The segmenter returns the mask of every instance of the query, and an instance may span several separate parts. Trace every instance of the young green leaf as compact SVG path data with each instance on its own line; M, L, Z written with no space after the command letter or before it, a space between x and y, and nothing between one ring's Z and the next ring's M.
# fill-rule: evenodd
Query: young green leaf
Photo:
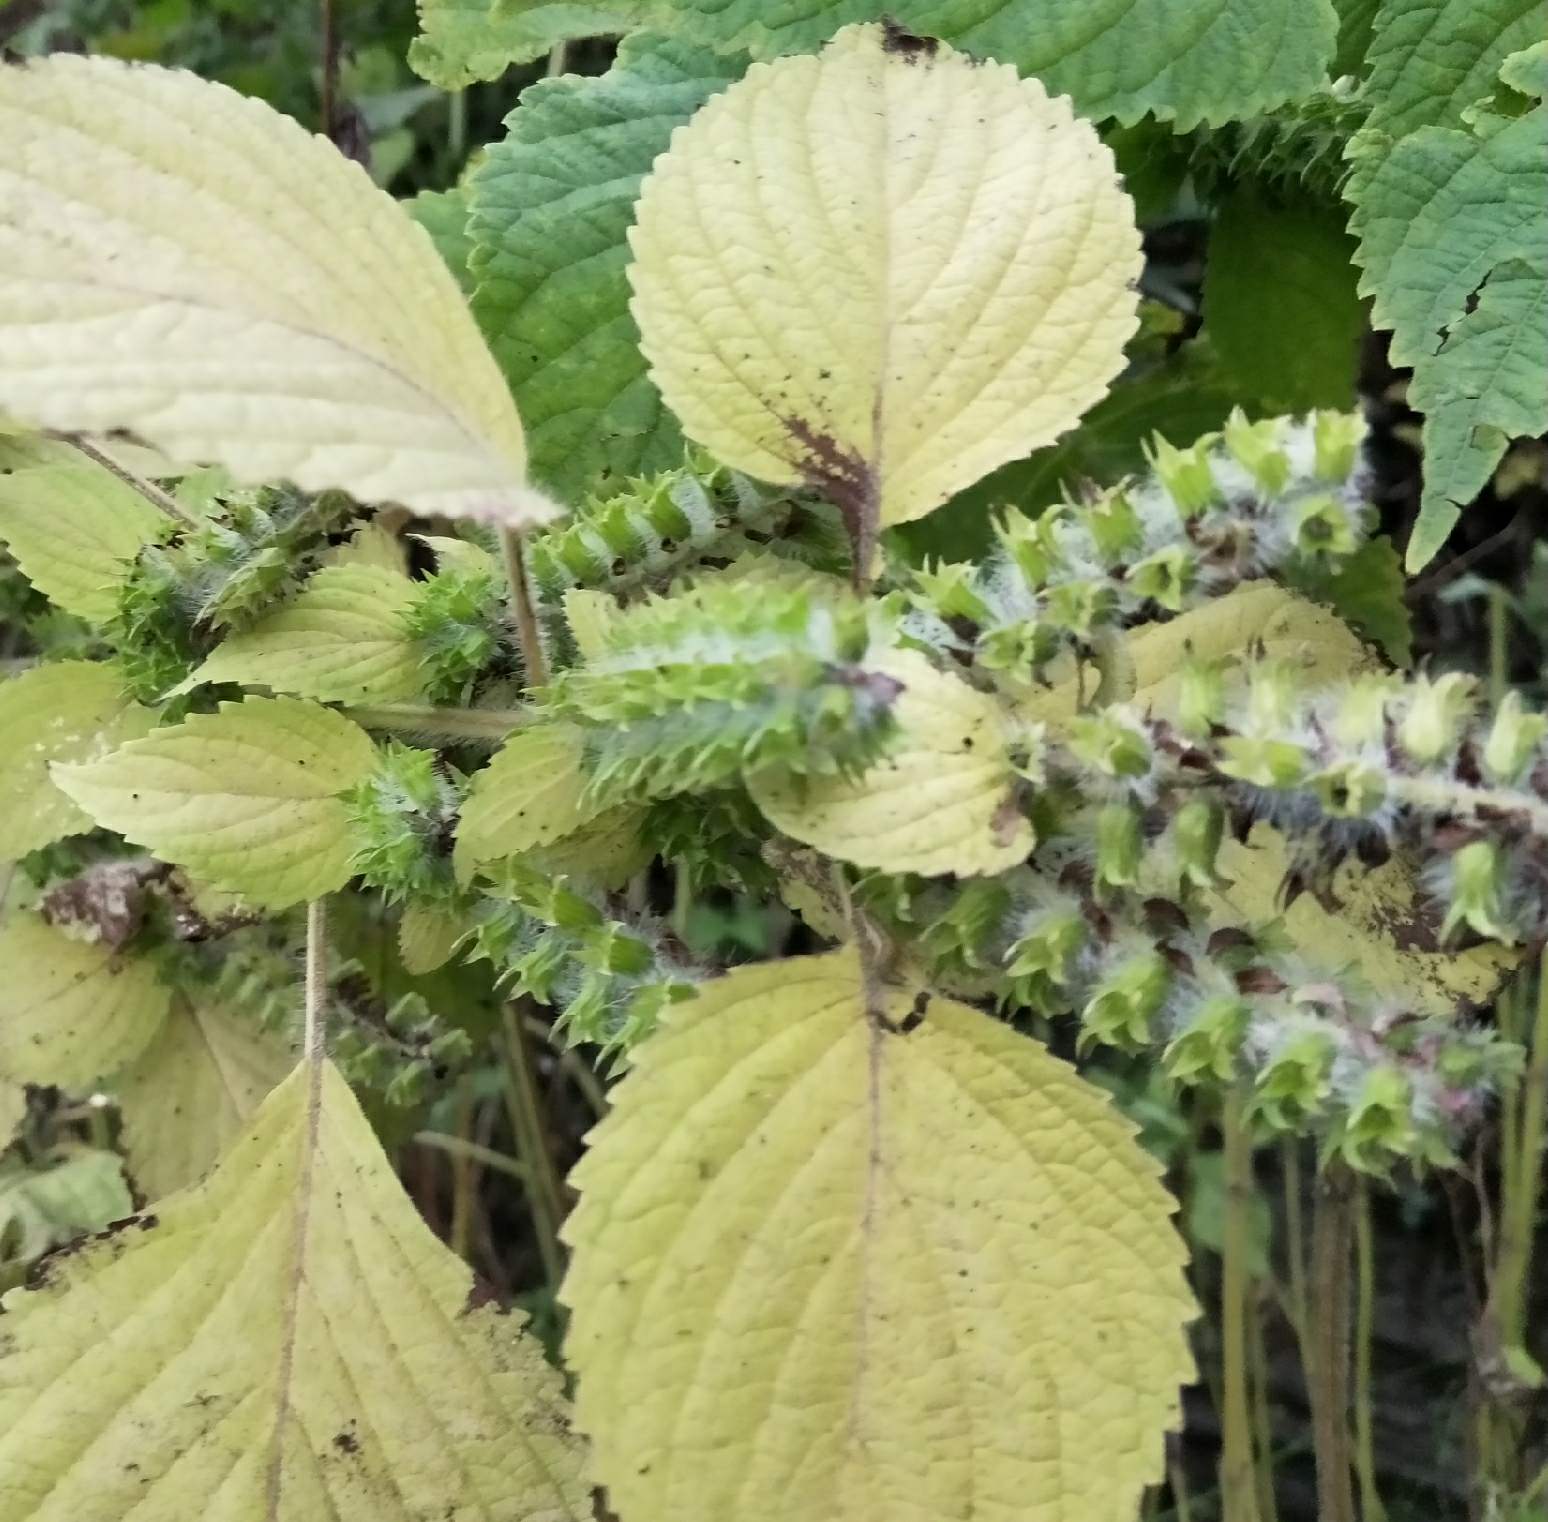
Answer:
M1406 584L1401 560L1389 538L1379 536L1370 540L1334 571L1303 566L1295 568L1289 579L1291 587L1310 598L1328 605L1363 636L1377 643L1394 666L1406 667L1412 665L1412 619L1404 596Z
M460 870L553 844L585 826L604 812L606 801L586 798L587 777L582 768L583 738L579 728L566 724L538 724L512 735L475 779L460 814L455 852Z
M342 793L370 773L376 756L366 732L327 708L289 698L251 698L155 732L96 762L53 769L54 781L97 822L209 881L267 908L278 909L337 890L351 877L351 848Z
M496 80L512 65L531 61L570 39L621 32L628 26L615 8L540 0L418 0L421 35L410 45L408 61L417 74L445 90L459 90L475 82Z
M652 21L676 20L689 34L718 46L745 48L756 56L814 50L841 26L886 17L927 37L938 37L978 56L996 58L1042 79L1051 91L1070 94L1083 115L1132 122L1148 113L1175 121L1179 133L1200 124L1245 117L1314 91L1323 81L1335 46L1338 19L1331 0L1219 0L1203 9L1193 0L1145 0L1095 4L1087 0L782 0L634 0L621 8Z
M1034 842L1031 825L1021 810L999 710L993 699L932 666L921 653L900 649L869 659L867 669L903 684L892 710L899 734L880 759L858 776L792 776L774 768L751 775L748 786L756 804L776 830L841 860L894 873L977 875L1000 872L1027 858Z
M562 1294L573 1313L567 1353L579 1376L578 1417L596 1444L596 1472L630 1522L809 1522L815 1518L941 1518L971 1514L998 1522L1132 1516L1143 1486L1161 1475L1162 1432L1178 1418L1178 1386L1193 1376L1183 1324L1194 1314L1158 1170L1106 1099L1038 1044L968 1006L890 986L869 1001L853 951L739 969L663 1015L663 1031L644 1045L573 1177L582 1201L564 1231L575 1251Z
M281 1042L206 999L175 997L159 1030L143 1051L105 1084L119 1105L131 1172L145 1197L152 1201L203 1178L222 1151L242 1132L264 1098L286 1078L294 1059Z
M142 494L68 445L32 440L24 457L0 441L0 536L28 579L61 610L98 624L111 618L117 607L117 593L137 552L170 528L170 519Z
M19 1156L0 1160L0 1291L11 1289L24 1280L27 1268L46 1252L82 1234L99 1230L129 1215L135 1207L124 1177L122 1159L114 1152L81 1146L57 1148L54 1154L29 1167Z
M572 502L607 483L676 465L682 453L681 433L647 374L629 304L627 237L641 181L680 124L742 72L742 63L685 40L640 34L624 40L612 69L598 79L570 76L534 83L507 119L508 137L492 145L470 185L475 314L514 391L528 429L533 474L539 482Z
M93 821L54 784L49 769L54 762L87 762L148 733L155 724L155 713L133 702L124 692L121 670L112 662L66 661L34 668L0 684L0 824L7 854L19 856L93 827Z
M184 685L185 689L204 683L237 682L324 701L365 705L412 702L425 696L420 664L422 653L406 629L403 613L414 602L416 584L394 572L369 565L356 564L321 568L296 597L242 631L225 639Z
M451 277L422 229L334 146L259 102L192 75L105 59L57 55L0 70L0 406L45 427L86 431L131 430L186 461L218 461L242 482L294 481L306 490L341 487L364 501L395 500L426 513L473 514L524 524L551 511L525 484L525 451L516 410Z
M979 64L948 48L910 49L878 26L846 28L823 53L757 66L682 128L644 186L632 238L634 309L654 378L688 433L729 464L771 482L809 482L842 507L862 544L876 527L921 516L992 468L1058 436L1101 396L1123 363L1123 344L1135 327L1140 248L1130 201L1117 186L1111 154L1068 105L1007 65Z
M158 981L154 965L142 957L66 936L30 910L12 911L0 925L0 966L7 970L0 984L0 1074L14 1081L56 1085L83 1091L138 1057L155 1038L167 1015L172 991Z
M9 1522L88 1515L101 1522L153 1516L351 1522L436 1522L451 1514L471 1522L576 1521L592 1513L559 1383L534 1343L490 1306L470 1311L471 1274L427 1229L399 1185L360 1107L330 1063L303 1064L270 1098L210 1178L52 1264L35 1289L8 1296L6 1350L0 1361L0 1507ZM61 1410L69 1411L69 1441L59 1442Z

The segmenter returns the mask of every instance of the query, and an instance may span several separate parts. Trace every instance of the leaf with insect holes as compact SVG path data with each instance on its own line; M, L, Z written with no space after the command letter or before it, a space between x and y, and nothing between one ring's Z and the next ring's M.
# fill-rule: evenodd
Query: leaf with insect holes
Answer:
M152 730L156 714L132 701L125 693L121 669L113 662L63 661L34 668L0 683L0 835L6 853L18 857L69 836L91 831L94 822L55 785L48 770L53 763L90 761Z
M290 698L250 698L157 731L96 762L53 769L55 782L98 823L258 906L277 910L337 890L351 877L351 846L346 812L339 795L369 774L375 762L375 751L365 731L331 710Z
M593 1513L558 1376L519 1323L487 1305L472 1310L473 1276L421 1221L352 1094L330 1063L302 1065L269 1097L208 1179L48 1264L33 1288L6 1296L6 1355L0 1359L0 1513L10 1522L200 1518L204 1522L382 1522L579 1522Z
M34 439L19 442L0 438L0 537L30 582L59 609L97 624L110 619L117 608L118 593L140 548L164 535L172 521L143 495L66 444Z
M132 952L71 938L28 909L10 912L0 925L0 1034L0 1074L13 1081L56 1085L71 1090L86 1090L146 1051L166 1017L172 991L158 980L154 963Z
M262 103L189 73L58 54L0 70L0 405L47 429L130 430L182 460L220 462L241 482L293 481L306 490L341 487L363 501L395 500L423 513L482 516L513 524L538 521L553 510L526 485L523 435L511 397L429 235L333 145Z
M403 615L414 601L418 584L395 572L371 565L353 564L321 568L291 600L222 642L179 691L205 683L238 682L323 701L367 705L411 702L424 696L420 647L407 633Z
M868 670L897 679L902 689L891 710L899 731L880 759L857 777L799 777L772 770L753 774L747 784L755 802L774 828L839 860L892 873L979 875L1003 871L1026 859L1034 844L1032 826L1021 810L997 703L959 678L939 671L918 651L898 649L868 661Z
M642 1045L572 1178L581 1198L563 1233L574 1251L561 1296L573 1311L566 1354L578 1375L578 1414L613 1506L633 1522L810 1522L814 1519L982 1518L984 1522L1053 1522L1134 1516L1143 1487L1162 1475L1163 1433L1179 1419L1179 1386L1194 1377L1184 1326L1195 1313L1160 1171L1106 1097L1035 1041L967 1005L886 986L870 1016L856 955L846 951L737 969L663 1014L661 1031Z
M653 377L688 434L729 464L770 482L808 482L844 509L853 531L917 518L995 467L1059 436L1102 396L1123 363L1123 345L1136 326L1140 240L1109 151L1068 105L1007 65L977 63L946 47L928 53L898 49L879 26L846 28L823 53L757 65L680 129L643 188L631 237L633 308Z

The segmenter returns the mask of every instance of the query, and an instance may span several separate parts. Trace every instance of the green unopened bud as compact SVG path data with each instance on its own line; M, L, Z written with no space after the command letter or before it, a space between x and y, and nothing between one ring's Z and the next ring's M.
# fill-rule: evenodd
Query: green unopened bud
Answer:
M1221 807L1212 800L1197 798L1184 804L1173 818L1172 837L1182 880L1186 883L1201 888L1211 888L1219 882L1216 861L1223 834L1224 816Z
M617 925L608 923L593 931L588 938L583 957L588 964L602 971L629 976L639 976L649 971L654 964L654 954L649 944L630 934Z
M1257 423L1249 423L1241 409L1235 408L1224 429L1224 441L1227 449L1234 459L1252 474L1255 483L1265 495L1274 496L1283 491L1289 479L1290 461L1280 442L1280 426L1277 419L1267 419Z
M991 670L1014 672L1036 672L1059 652L1061 645L1060 633L1048 624L1035 620L1025 620L986 631L981 635L975 655L976 662Z
M1241 727L1253 735L1271 735L1293 725L1304 705L1305 696L1299 674L1287 661L1263 660L1253 666L1250 673L1245 720Z
M964 618L978 624L991 622L992 612L976 587L977 568L971 564L942 562L914 570L913 577L918 596L934 611L944 618Z
M1030 518L1014 509L1007 509L995 525L995 535L1010 560L1015 564L1029 588L1039 589L1045 586L1062 561L1045 521Z
M1113 622L1118 609L1118 593L1109 581L1093 580L1066 581L1048 590L1044 616L1047 621L1081 639L1089 639L1096 630Z
M1312 417L1316 473L1322 480L1335 482L1345 480L1353 469L1367 429L1364 418L1357 413L1318 411Z
M1138 516L1125 490L1120 487L1109 491L1084 510L1084 521L1099 554L1105 563L1111 564L1127 557L1143 544L1143 534Z
M1310 559L1341 559L1353 553L1360 543L1360 535L1357 523L1348 507L1333 495L1317 494L1300 499L1289 512L1289 523L1296 549Z
M1337 817L1350 818L1367 817L1380 807L1386 796L1386 778L1379 770L1357 763L1348 763L1331 766L1313 774L1310 781L1327 813Z
M1007 971L1012 978L1042 978L1059 987L1067 985L1073 975L1075 959L1086 943L1089 933L1088 922L1076 909L1046 915L1016 941L1007 953Z
M1130 567L1125 580L1137 596L1154 601L1159 606L1169 611L1180 611L1196 581L1198 566L1197 554L1189 545L1171 545L1157 551Z
M1336 1048L1332 1036L1324 1030L1308 1029L1284 1043L1262 1069L1256 1081L1252 1110L1276 1130L1296 1130L1322 1110L1330 1091L1329 1080Z
M1399 740L1408 756L1422 765L1435 763L1454 750L1474 707L1474 678L1454 671L1432 680L1420 676L1412 683L1410 704L1399 727Z
M428 1099L431 1088L431 1071L427 1062L415 1060L399 1068L393 1075L387 1084L384 1095L387 1103L394 1108L405 1109L416 1107Z
M1142 815L1138 807L1128 802L1116 802L1104 806L1098 813L1096 827L1096 876L1099 885L1107 888L1132 887L1138 882L1138 871L1143 853Z
M1349 747L1383 744L1386 732L1386 705L1396 689L1392 680L1384 676L1362 676L1352 682L1342 696L1332 724L1333 734L1340 744Z
M1079 1045L1083 1051L1099 1041L1125 1050L1138 1050L1149 1042L1152 1021L1165 999L1170 986L1171 974L1166 962L1158 953L1144 953L1123 964L1100 984L1081 1014L1083 1030Z
M1206 738L1224 718L1226 710L1223 662L1188 656L1180 672L1177 699L1177 725L1180 731L1191 738Z
M1197 516L1219 500L1219 490L1210 466L1209 449L1217 436L1207 435L1185 450L1178 450L1156 432L1145 452L1156 475L1176 504L1180 517L1186 520Z
M1504 915L1505 861L1497 845L1493 841L1479 840L1464 846L1450 857L1451 897L1442 928L1442 939L1447 938L1459 927L1464 925L1481 935L1505 944L1513 944L1516 938Z
M1515 783L1538 754L1544 735L1548 730L1548 715L1524 712L1519 694L1514 690L1508 693L1498 709L1483 751L1484 768L1492 779L1501 783Z
M1245 1001L1232 995L1221 995L1204 1001L1181 1031L1168 1044L1163 1053L1163 1067L1175 1081L1195 1084L1210 1078L1223 1083L1231 1080L1247 1029L1250 1011Z
M1077 718L1071 725L1069 746L1075 756L1105 776L1116 778L1140 777L1149 773L1152 763L1151 745L1145 734L1108 713Z
M1409 1078L1396 1067L1385 1066L1372 1069L1361 1082L1342 1121L1328 1136L1329 1150L1337 1152L1350 1166L1365 1172L1381 1171L1390 1158L1413 1155L1420 1141L1412 1115L1413 1095Z
M1218 769L1226 775L1262 788L1285 789L1298 787L1305 782L1311 770L1309 758L1300 747L1290 742L1231 735L1221 742Z

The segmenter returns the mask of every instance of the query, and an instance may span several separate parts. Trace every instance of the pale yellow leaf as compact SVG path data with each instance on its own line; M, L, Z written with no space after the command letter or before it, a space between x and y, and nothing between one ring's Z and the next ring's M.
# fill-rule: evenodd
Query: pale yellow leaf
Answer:
M398 943L400 959L406 972L412 976L424 975L442 966L452 957L457 944L472 927L468 917L439 906L420 902L411 902L405 907L399 923Z
M278 909L337 890L351 877L351 854L346 813L338 795L365 777L374 764L375 751L365 731L331 710L290 698L250 698L157 731L97 762L53 769L54 781L98 823L220 887L265 908Z
M155 1211L55 1262L38 1287L5 1296L6 1351L0 1358L0 1514L11 1522L576 1522L592 1512L557 1376L515 1318L468 1306L474 1285L468 1268L432 1236L405 1195L349 1089L329 1064L300 1068L268 1099L208 1181L158 1202Z
M140 493L66 445L54 444L55 462L26 465L0 475L0 536L31 583L61 610L92 622L105 622L117 609L117 592L140 548L163 535L171 520ZM8 452L0 447L0 467Z
M896 987L870 1019L853 952L738 969L664 1014L662 1031L643 1045L573 1177L582 1198L564 1233L575 1250L562 1296L573 1310L567 1356L579 1375L578 1411L614 1508L630 1522L1083 1522L1134 1517L1144 1485L1162 1474L1162 1433L1179 1419L1179 1386L1193 1378L1184 1325L1194 1314L1160 1171L1104 1096L1038 1043L974 1009Z
M40 426L68 430L130 430L184 461L221 463L242 483L291 479L304 489L343 488L364 501L396 500L425 513L474 514L522 524L552 511L525 483L525 448L514 404L448 270L423 229L334 146L266 105L188 73L59 54L0 71L0 405Z
M903 688L892 709L900 732L881 758L858 778L802 777L771 771L752 775L747 786L767 820L786 835L844 861L893 873L979 875L1000 872L1025 859L1033 847L1033 829L1018 805L1016 776L1010 766L998 703L958 678L939 671L921 653L898 648L869 663L869 668L899 680Z
M603 809L585 799L587 778L582 765L582 734L574 725L541 724L520 731L507 740L488 765L478 772L460 814L455 851L461 870L552 844L596 819Z
M0 1150L9 1145L26 1112L26 1095L24 1087L0 1076Z
M131 1170L145 1197L153 1201L204 1176L226 1146L235 1140L267 1094L281 1082L295 1062L279 1039L207 1002L177 997L154 1040L105 1086L119 1104Z
M0 1074L16 1083L49 1084L84 1092L134 1059L155 1039L168 1012L172 992L158 980L153 963L132 953L68 937L29 910L10 911L0 928Z
M89 761L149 732L155 723L155 713L133 702L124 692L121 670L111 662L66 661L38 667L0 683L0 833L8 853L22 855L70 835L90 831L94 822L52 782L48 768L52 763Z
M994 468L1060 436L1100 397L1123 366L1123 346L1136 327L1140 244L1132 205L1094 128L1010 65L979 62L942 44L912 51L889 46L880 25L845 28L822 53L760 63L682 126L643 187L631 236L633 308L653 377L688 433L724 461L770 482L810 482L851 514L892 524L921 516Z
M359 528L347 541L325 552L322 563L327 566L372 566L406 578L408 572L406 549L403 540L378 520L372 520Z
M179 690L188 690L202 683L238 682L324 701L365 705L407 702L423 697L420 647L407 633L403 615L415 598L415 582L380 566L355 564L321 568L293 599L221 643Z

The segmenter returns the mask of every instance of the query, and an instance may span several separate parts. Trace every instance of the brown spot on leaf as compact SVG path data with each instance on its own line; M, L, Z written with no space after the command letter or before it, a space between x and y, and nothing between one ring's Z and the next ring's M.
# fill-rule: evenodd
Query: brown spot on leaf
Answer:
M937 39L916 34L889 16L882 20L883 32L883 48L885 52L912 61L935 56L940 45Z
M799 418L787 417L782 420L790 435L802 448L801 458L796 462L806 483L839 510L857 555L875 533L877 516L877 484L870 464L863 456Z

